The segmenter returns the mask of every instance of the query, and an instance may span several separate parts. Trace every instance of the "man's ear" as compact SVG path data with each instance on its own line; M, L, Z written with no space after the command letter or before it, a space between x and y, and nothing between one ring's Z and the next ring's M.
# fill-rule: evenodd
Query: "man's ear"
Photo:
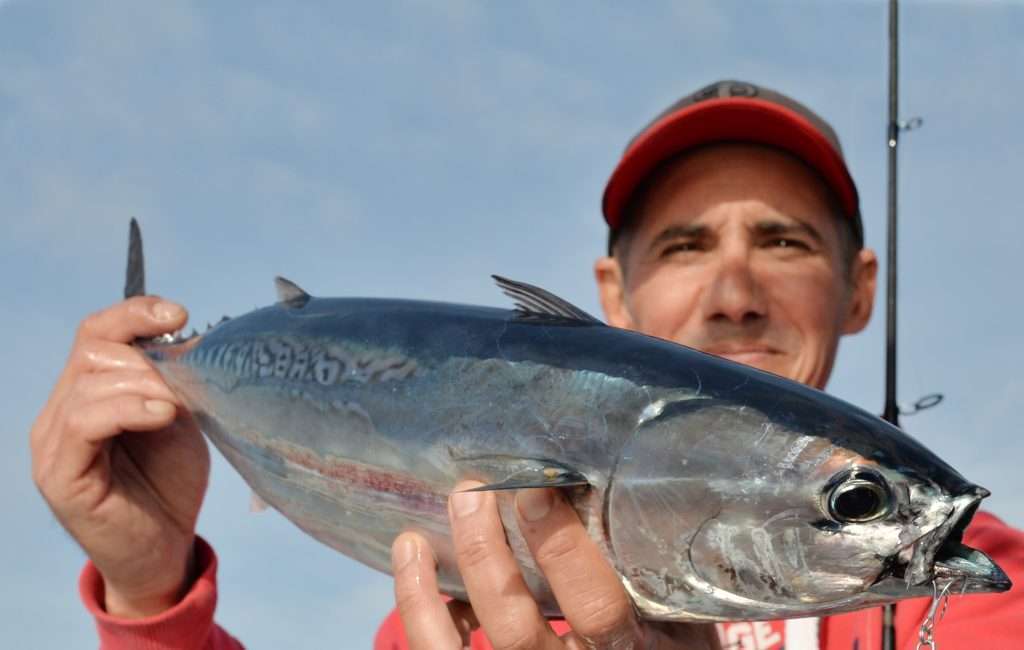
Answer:
M634 322L627 305L625 295L624 277L619 261L614 257L606 256L600 258L595 262L594 269L601 304L608 324L618 328L634 329Z
M865 248L859 251L851 269L852 294L843 329L843 334L854 334L864 329L868 323L872 314L875 296L878 265L877 258L873 250Z

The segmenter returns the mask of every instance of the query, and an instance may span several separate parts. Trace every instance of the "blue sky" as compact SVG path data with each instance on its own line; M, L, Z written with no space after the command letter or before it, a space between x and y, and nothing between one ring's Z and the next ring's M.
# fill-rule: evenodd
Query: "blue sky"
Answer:
M117 299L121 288L127 220L138 215L146 235L150 289L185 303L199 324L273 301L272 276L283 273L316 294L414 297L504 305L488 274L498 273L544 286L590 311L599 312L589 265L604 245L599 196L625 142L639 127L677 98L720 77L750 80L789 93L825 116L839 133L861 193L869 246L884 250L885 168L886 8L881 2L647 2L641 13L622 3L560 2L483 3L414 1L377 3L174 2L0 0L0 273L5 311L0 333L9 344L0 383L9 425L0 445L0 502L8 522L0 542L0 615L10 647L62 648L94 646L90 621L78 603L74 584L83 556L49 513L30 480L27 432L61 366L80 317ZM941 407L906 420L905 426L970 478L994 490L987 506L1017 526L1024 525L1018 466L1024 453L1018 409L1024 399L1021 278L1020 173L1024 3L908 3L903 10L902 114L926 119L901 145L900 396L905 403L935 390L947 395ZM217 455L199 528L221 554L219 619L251 648L367 648L377 622L391 608L390 581L308 539L276 513L249 514L248 488ZM883 394L883 297L869 330L844 342L829 390L870 410L880 411Z

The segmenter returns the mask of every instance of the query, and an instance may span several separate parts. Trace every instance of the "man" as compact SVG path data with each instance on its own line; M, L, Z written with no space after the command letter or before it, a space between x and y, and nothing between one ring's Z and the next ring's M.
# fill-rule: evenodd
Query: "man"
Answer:
M632 140L606 189L603 208L610 231L609 254L594 267L607 322L686 344L821 388L830 374L840 335L861 331L871 316L878 261L864 245L856 190L831 127L807 109L779 94L744 83L721 81L679 101ZM213 623L216 560L211 549L193 533L210 463L204 443L188 420L176 417L176 399L129 341L180 328L186 317L181 307L150 297L131 300L84 320L66 368L32 431L34 478L58 517L91 558L80 582L84 601L96 617L103 647L238 648L238 643ZM376 648L599 648L880 649L881 620L878 609L815 621L739 623L724 626L651 624L639 621L619 580L559 493L548 490L527 490L515 495L520 527L566 618L549 624L540 615L507 548L493 493L459 493L449 502L458 562L472 603L446 603L438 593L432 551L416 534L402 535L392 547L399 620L392 614L378 634ZM1013 648L1020 625L1009 622L1022 603L1017 588L1007 595L971 597L955 603L936 633L944 648ZM989 515L978 514L964 541L989 553L1014 578L1024 575L1024 537ZM911 601L897 606L897 648L913 647L927 602ZM967 626L984 626L973 636Z

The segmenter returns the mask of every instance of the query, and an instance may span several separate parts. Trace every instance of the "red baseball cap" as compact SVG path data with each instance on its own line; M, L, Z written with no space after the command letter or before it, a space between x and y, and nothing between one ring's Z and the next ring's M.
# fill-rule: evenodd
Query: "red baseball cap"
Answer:
M725 142L754 143L779 148L796 156L816 171L836 196L845 216L850 220L858 248L863 246L863 231L857 188L847 168L838 138L831 126L811 110L781 93L746 82L724 80L712 84L676 102L644 128L631 140L606 186L602 203L605 220L614 233L622 224L623 214L630 198L641 182L663 162L681 152L707 144Z

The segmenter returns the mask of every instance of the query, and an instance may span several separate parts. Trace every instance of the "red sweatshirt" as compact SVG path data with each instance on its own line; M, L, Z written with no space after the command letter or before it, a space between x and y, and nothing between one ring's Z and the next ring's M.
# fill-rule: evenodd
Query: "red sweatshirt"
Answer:
M978 512L965 535L965 543L986 553L1002 567L1015 584L1009 593L952 598L946 616L936 624L935 638L940 650L1010 650L1024 647L1024 532L1011 528L989 513ZM197 539L197 557L202 569L200 577L178 605L155 617L138 620L117 619L103 612L103 583L95 568L88 563L80 577L80 590L83 601L96 620L102 650L241 650L243 646L213 622L216 599L216 555L204 541ZM721 624L718 628L724 650L877 650L881 648L881 608L876 608L828 618L764 622ZM896 609L897 650L914 650L919 626L930 604L929 598L900 601ZM378 631L373 650L404 650L408 647L398 614L392 611ZM491 650L483 632L478 631L472 635L472 650ZM564 621L552 621L552 627L560 634L569 629Z

